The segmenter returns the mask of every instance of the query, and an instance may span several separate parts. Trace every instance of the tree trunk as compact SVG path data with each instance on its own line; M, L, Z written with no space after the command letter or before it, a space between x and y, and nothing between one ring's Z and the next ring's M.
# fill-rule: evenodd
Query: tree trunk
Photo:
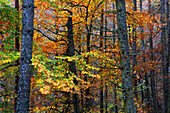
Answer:
M151 92L152 98L152 106L154 110L152 111L155 112L157 111L157 104L156 93L157 93L156 89L155 80L154 69L151 69L150 72L151 80L150 78L151 84L151 90L152 94ZM150 28L152 28L148 30L150 30L150 35L149 39L150 45L150 60L153 61L154 61L153 50L153 45L152 30L153 28L151 24L150 23ZM149 0L149 13L151 13L151 1Z
M78 31L78 55L81 55L81 50L82 52L81 48L82 46L81 35ZM83 89L80 89L80 91L81 97L80 95L81 100L80 98L81 104L81 113L85 112L84 111L84 102ZM79 75L80 73L80 78L82 78L81 70L78 71L80 71ZM79 27L80 29L80 26ZM82 84L81 83L81 85L82 85Z
M149 109L150 108L149 101L150 101L149 96L150 92L149 91L149 84L147 72L145 68L147 67L144 67L144 71L143 69L144 73L144 77L146 90L145 88L144 92L143 90L141 91L142 95L142 102L144 103L145 101L146 105L146 108ZM143 55L146 55L145 54L145 41L144 37L142 37L142 51ZM140 8L141 14L143 10L142 5L142 0L140 0ZM146 61L146 60L145 56L143 56L143 63L147 62ZM142 29L141 33L143 33L143 27L140 28ZM144 98L143 96L144 94Z
M68 49L67 52L68 50L67 55L70 57L75 55L74 41L73 38L73 30L72 17L68 17L68 24L67 22L68 33L67 37L69 41ZM79 103L78 94L73 94L73 99L74 109L74 113L80 113ZM69 67L70 71L76 75L77 75L76 66L74 61L70 61L69 63ZM74 78L73 82L74 82L75 85L78 85L78 81Z
M90 33L88 33L87 36L87 52L90 52ZM90 99L87 97L86 97L85 106L86 110L88 111L90 107ZM86 94L86 96L87 96L91 95L90 94L90 87L85 90ZM87 56L86 58L86 62L88 65L89 61L89 56ZM85 74L85 81L87 82L88 81L87 74Z
M108 105L108 90L107 83L106 83L108 79L107 75L105 78L104 76L105 80L105 113L108 113L108 109L107 111ZM105 39L107 35L107 17L105 14ZM104 44L105 42L105 46L104 50L105 48L105 54L106 52L107 44L106 46L107 42L107 40L106 38ZM108 5L106 2L105 7L106 12L107 10L107 5ZM106 66L106 63L105 64Z
M14 103L14 107L16 113L17 102L17 100L18 86L19 77L19 73L17 70L15 77L15 92ZM19 53L19 31L20 33L19 28L19 22L16 21L16 25L15 38L15 51L18 51ZM18 21L19 19L19 0L15 0L15 7L17 11L17 15L16 16ZM19 60L17 60L16 63L19 64Z
M127 33L126 19L126 15L125 0L116 0L117 17L118 35L119 40L120 38L120 46L122 57L121 61L122 67L122 83L124 98L124 112L127 113L136 113L134 104L133 95L133 89L131 73L130 64L130 60L129 49Z
M137 53L136 52L136 45L137 47L136 42L136 28L133 28L133 36L132 40L133 38L132 47L132 65L133 79L134 91L135 95L134 95L136 99L137 101L138 99L137 90L136 86L137 88L137 82L136 73L134 73L135 69L134 69L137 63L136 58ZM137 7L136 0L133 0L134 8L133 6L133 11L137 11ZM135 19L134 22L135 24Z
M169 59L166 61L166 57L164 56L168 55L164 52L166 52L166 31L165 26L162 26L161 38L162 50L162 66L163 82L163 87L164 103L164 113L168 113L168 86L167 81L168 75L167 71L168 73L168 70L166 70L166 63ZM160 16L161 20L161 23L164 24L165 24L165 0L161 0L160 3L161 1L160 13L161 11L161 18ZM168 53L168 49L167 47L167 51Z
M90 52L90 42L92 27L92 21L94 20L91 20L91 23L89 28L88 25L86 25L86 29L88 33L87 34L87 43L86 41L87 47L87 52ZM90 99L86 97L85 106L86 110L89 111L90 105ZM86 96L89 96L90 94L90 87L85 90L86 94ZM89 15L88 14L88 6L86 9L86 18L85 19L86 23L87 23L87 19ZM89 56L88 56L84 59L86 59L86 64L90 63L89 62ZM88 79L87 75L85 75L85 76L85 80L87 83Z
M34 11L34 0L23 0L22 11L23 9L22 20L22 33L21 50L20 67L20 73L18 87L17 105L17 113L29 113L29 109L30 93L30 88L31 76L33 75L31 67L32 52L33 34L34 34L33 29Z
M170 70L169 63L170 49L170 38L169 40L170 34L170 28L169 13L169 0L166 0L166 12L167 26L167 40L168 38L167 42L167 46L166 61L166 76L164 80L165 87L164 91L166 95L164 95L165 97L164 96L165 113L169 113L170 111L170 100L168 100L169 98L168 99L169 89L168 81L169 79L168 78Z
M103 75L101 75L100 88L100 113L103 113L104 111L104 104L103 106L104 102L104 98L103 100L104 97L103 92L103 77L104 79ZM103 34L103 25L104 15L102 12L101 16L101 20L100 31L100 37L101 35L100 42L100 49L103 49L103 38L102 40ZM100 72L102 72L102 69L100 69ZM102 64L102 62L99 63ZM102 11L103 13L103 8Z

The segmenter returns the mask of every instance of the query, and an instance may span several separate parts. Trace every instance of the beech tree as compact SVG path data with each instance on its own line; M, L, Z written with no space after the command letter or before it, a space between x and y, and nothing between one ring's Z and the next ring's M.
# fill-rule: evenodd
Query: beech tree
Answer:
M135 113L136 110L135 109L133 97L133 89L131 73L130 64L129 48L128 41L127 32L126 19L126 15L125 0L116 0L117 17L118 33L118 37L120 41L120 47L122 55L121 61L122 69L122 83L124 99L124 112L127 113Z
M33 28L34 16L34 0L23 0L22 11L23 9L22 20L22 32L21 49L20 66L20 73L18 87L17 104L16 112L19 113L29 113L29 109L30 93L31 76L33 75L31 63L32 55L32 50L33 36L34 32Z

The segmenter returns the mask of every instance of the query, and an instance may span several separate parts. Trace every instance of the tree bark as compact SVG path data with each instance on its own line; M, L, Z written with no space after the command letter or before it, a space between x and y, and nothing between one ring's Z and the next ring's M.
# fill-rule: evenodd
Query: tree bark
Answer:
M31 62L32 56L32 52L33 34L34 34L33 29L34 11L34 0L23 0L22 11L23 9L22 20L22 33L21 50L20 67L20 73L18 87L17 105L17 113L29 113L29 109L30 93L30 88L31 76L33 75L32 70Z
M75 55L74 41L73 38L73 30L72 17L68 17L68 24L67 22L68 33L67 37L69 41L68 48L68 52L67 53L69 57L70 55L70 57ZM74 108L74 112L76 113L80 113L79 101L78 94L74 93L76 94L73 94L73 98ZM76 75L77 75L76 66L74 61L70 61L69 63L69 67L70 71ZM78 81L74 78L73 82L74 82L75 85L78 85Z
M124 98L124 112L127 113L136 113L135 108L133 97L133 89L131 73L130 64L130 60L129 49L127 33L126 19L126 15L125 0L116 0L117 17L118 35L119 40L120 38L120 46L122 57L121 61L122 67L122 83Z
M164 103L164 113L168 113L168 87L167 80L168 76L167 73L168 75L167 71L169 70L166 70L166 61L167 63L165 55L167 54L165 53L168 52L168 48L167 47L167 51L166 51L166 31L165 26L162 25L161 40L162 48L162 66L163 82L163 87ZM161 1L160 13L161 11L161 18L160 16L161 22L163 24L165 24L165 0L161 0L160 3Z
M18 86L19 77L19 73L17 70L15 77L15 92L14 103L14 107L16 113L17 102L17 100ZM15 31L16 29L15 34L15 51L18 51L19 53L19 22L16 21L16 26ZM17 14L16 17L18 21L19 19L19 0L15 0L15 9L17 10ZM19 64L19 60L17 60L16 63Z

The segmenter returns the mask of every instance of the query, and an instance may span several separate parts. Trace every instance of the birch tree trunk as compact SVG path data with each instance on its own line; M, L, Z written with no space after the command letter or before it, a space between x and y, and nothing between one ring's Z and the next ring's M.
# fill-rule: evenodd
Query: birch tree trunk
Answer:
M34 33L33 30L34 10L34 0L23 0L22 11L23 9L22 20L22 33L21 50L20 67L20 72L18 88L17 105L17 113L29 113L29 109L30 93L30 85L32 72L31 67L32 52L33 34Z

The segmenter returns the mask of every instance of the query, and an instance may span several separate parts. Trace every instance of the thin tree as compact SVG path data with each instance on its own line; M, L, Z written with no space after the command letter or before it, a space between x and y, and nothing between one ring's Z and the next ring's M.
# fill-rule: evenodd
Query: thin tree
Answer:
M168 113L168 87L166 78L168 73L166 73L166 67L165 69L166 65L166 57L165 59L166 53L166 31L165 26L162 25L161 40L162 48L162 67L163 81L163 88L164 102L164 113ZM165 24L165 0L161 0L160 3L161 3L160 7L161 5L160 9L161 17L160 16L161 22L163 24Z
M102 74L100 84L100 113L103 113L104 111L104 100L103 97L104 99L103 90L103 80L104 78ZM100 40L100 49L103 50L103 37L102 39L103 35L103 28L104 16L103 11L104 11L102 8L101 19L100 32L100 37L101 35ZM100 71L102 72L102 67ZM101 63L102 63L102 62L101 61Z
M149 84L147 72L145 68L146 68L145 66L143 72L144 70L144 77L146 89L144 91L144 96L146 97L141 96L144 98L145 98L146 102L146 107L149 109L150 108L149 105L150 107L149 102L150 101L149 98L150 93L149 88ZM142 59L143 59L143 63L147 62L146 61L145 54L146 49L145 51L145 40L143 36L142 38L142 51L143 55L144 55ZM140 0L140 8L141 14L143 10L142 5L142 0ZM143 33L143 28L140 29L142 29L141 33ZM143 89L142 91L142 96L143 94ZM144 99L142 101L144 104Z
M166 0L166 14L167 26L167 30L166 28L167 34L166 33L167 37L166 35L167 39L166 37L167 41L167 46L166 61L166 76L164 80L164 87L165 85L164 91L166 95L164 95L164 101L165 113L166 113L170 112L169 105L170 105L170 101L168 101L168 93L169 89L168 80L169 70L170 72L169 67L169 63L170 49L170 37L169 39L170 35L170 23L169 19L170 21L169 16L169 0Z
M87 24L85 25L87 32L87 39L86 43L87 47L87 52L90 52L91 51L90 48L91 50L90 45L91 35L92 31L92 27L93 19L95 16L93 13L92 18L90 21L89 27ZM85 6L86 10L85 14L86 13L85 19L86 23L87 23L89 15L89 11L88 13L89 7L91 0L89 0L87 7L86 8ZM90 107L91 101L90 103L90 99L86 97L85 102L85 107L87 110L88 111ZM98 4L97 5L95 9L95 11L103 4L104 0L103 0ZM90 87L85 90L86 94L86 96L89 96L90 94ZM86 59L86 64L90 63L89 62L89 56L87 56ZM84 79L87 83L88 79L87 74L86 74Z
M136 37L137 39L136 34L136 28L133 28L133 35L132 50L132 66L133 78L134 92L135 90L134 94L136 95L134 95L137 100L138 98L137 91L136 86L137 88L137 84L136 73L134 73L135 69L134 69L137 63L136 58L137 53L136 52L136 45L137 47L136 41ZM133 11L137 11L137 1L135 0L133 0L134 8L133 6ZM135 20L134 18L134 22L135 24ZM134 24L133 26L135 26Z
M19 53L19 23L20 22L16 21L16 26L15 31L16 29L15 34L15 51L18 51ZM18 76L19 72L17 70L15 77L15 92L14 103L15 111L16 113L17 100L18 86L19 74ZM19 19L19 0L15 0L15 9L17 10L16 17L18 21ZM19 64L19 60L16 60L16 63Z
M105 113L108 113L108 88L107 85L108 87L107 82L108 78L106 75L105 80ZM105 47L104 45L105 53L106 53L107 44L106 46L107 42L107 38L106 40L107 32L107 16L105 13L105 37L104 41L105 45L104 43ZM107 5L108 5L106 1L105 8L106 13L107 11ZM105 64L106 66L106 63Z
M157 106L156 93L157 93L156 91L155 78L154 71L153 67L150 71L151 80L150 78L151 84L151 90L152 100L153 98L152 102L152 106L155 112L157 110ZM150 44L149 46L150 52L150 60L153 61L154 61L153 48L153 42L152 31L153 27L150 23L150 30L149 28L150 32L149 40ZM149 0L149 8L148 6L149 10L149 13L153 12L151 10L151 0Z

